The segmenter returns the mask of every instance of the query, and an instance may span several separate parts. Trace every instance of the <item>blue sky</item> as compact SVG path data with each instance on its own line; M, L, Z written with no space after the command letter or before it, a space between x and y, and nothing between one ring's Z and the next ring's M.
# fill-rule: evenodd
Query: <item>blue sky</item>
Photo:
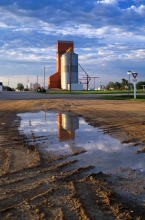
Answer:
M122 77L127 79L126 71L130 70L134 72L138 72L138 80L145 80L145 0L83 0L21 0L0 0L0 81L3 81L5 85L8 84L8 79L10 85L15 87L18 82L22 82L26 86L27 78L31 82L36 82L38 74L40 84L43 82L43 68L46 67L46 76L53 74L56 68L56 61L55 57L56 51L56 40L73 40L75 45L75 52L79 54L79 62L90 76L97 76L100 78L96 80L96 86L100 84L105 84L110 81L121 81ZM79 73L80 78L84 76L80 68ZM93 78L90 86L93 87Z

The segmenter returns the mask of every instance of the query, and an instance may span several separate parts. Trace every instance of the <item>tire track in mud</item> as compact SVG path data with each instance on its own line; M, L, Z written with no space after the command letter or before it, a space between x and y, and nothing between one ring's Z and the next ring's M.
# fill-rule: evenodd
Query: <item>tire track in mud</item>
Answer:
M50 158L44 166L38 165L37 167L21 170L7 172L2 176L2 180L1 190L5 193L3 198L0 202L0 212L3 218L7 218L7 213L15 214L16 210L21 206L20 210L25 209L25 213L27 213L27 217L33 215L37 216L39 220L47 214L50 216L50 219L55 219L57 215L58 219L74 219L74 215L78 219L90 219L83 216L85 216L84 212L78 214L73 208L74 208L72 204L68 202L67 197L72 193L70 189L66 191L68 182L75 178L82 178L84 172L93 167L82 167L72 170L64 171L63 167L64 168L68 165L78 162L75 160L62 162L63 158ZM10 134L8 138L11 143L11 148L15 148L17 151L16 145L23 149L27 146L22 144L23 138L20 139L21 135L16 137L16 131L14 139ZM45 197L50 205L48 214L45 207L47 203L46 204L43 200ZM60 204L59 204L55 197L61 197ZM15 123L11 128L11 133L13 133L13 127L15 131ZM58 163L53 165L51 163L55 160ZM17 212L21 217L22 213ZM52 197L50 202L49 197ZM67 156L73 156L72 154ZM8 220L10 216L8 214ZM65 155L65 160L67 157ZM53 194L53 196L50 195Z
M109 219L115 219L110 217L112 216L110 215L104 211L104 213L102 212L101 211L99 207L97 207L96 200L95 190L93 190L90 183L86 183L86 180L84 183L83 179L75 181L74 181L70 183L70 187L72 190L72 194L69 199L74 203L74 206L77 211L80 212L80 216L82 213L84 217L84 219L93 219L91 220L102 219L106 220Z
M16 101L17 105L16 104L11 111L11 103L7 103L6 105L9 109L4 116L0 118L0 123L5 122L4 126L0 127L0 131L6 141L0 144L0 150L4 152L4 159L2 164L7 167L0 177L1 198L0 201L0 218L3 219L50 219L48 220L60 219L64 220L67 219L72 220L76 219L81 220L111 220L115 219L122 220L128 219L143 220L145 215L144 206L139 206L132 201L127 201L126 198L117 194L107 176L101 173L88 175L87 171L93 167L81 167L73 168L77 161L74 154L74 160L68 160L72 154L65 157L59 156L54 158L54 157L40 155L35 149L26 142L23 134L19 134L17 130L20 121L18 117L15 116L15 112L19 111L20 108L23 112L29 109L34 110L34 106L39 109L37 101L29 102L27 106L21 101ZM24 154L29 159L27 165L23 163L23 166L16 167L12 164L25 159ZM18 149L25 152L20 159L16 153ZM45 103L41 101L42 108L46 109ZM76 108L76 104L73 99L73 108ZM112 125L111 129L116 129L116 125ZM11 154L14 154L13 161L12 160ZM33 163L29 164L31 159ZM71 101L69 103L71 106Z
M27 189L32 190L39 185L43 184L44 182L47 183L49 182L49 185L52 185L54 181L59 183L66 182L71 178L74 178L74 176L79 174L80 176L81 172L83 172L89 169L88 167L84 168L80 168L69 172L64 172L60 174L54 174L52 170L51 175L49 173L45 173L45 174L41 172L39 176L39 174L36 176L31 177L21 180L23 179L18 179L14 182L11 182L11 179L9 183L1 185L1 189L4 193L5 192L4 196L1 196L0 202L0 206L2 205L1 203L3 203L3 199L7 198L7 199L12 197L12 202L13 200L13 194L16 193L20 193L27 192ZM48 170L51 171L51 169Z
M10 192L10 186L12 189L12 191L14 191L13 188L17 187L15 191L19 192L23 190L23 185L26 189L26 187L33 188L33 185L32 185L35 181L35 185L37 185L41 184L45 181L50 183L54 181L54 178L59 180L61 175L61 180L62 178L62 172L58 175L59 170L63 167L66 167L78 161L74 160L75 161L71 161L65 162L56 166L51 167L43 169L44 168L40 169L42 167L38 167L38 169L35 168L34 171L32 168L31 171L29 171L27 170L12 174L10 174L5 178L2 179L1 189L4 190L5 190L6 194L8 189L9 193L8 197L9 196L11 195ZM73 175L77 173L77 170L71 174ZM63 174L63 176L67 177L67 174L68 173ZM57 171L57 176L55 175L54 177L53 173L54 175ZM68 174L69 177L71 175L69 174ZM51 175L50 173L51 170Z
M61 184L60 196L64 197L63 201L67 201L60 208L56 202L50 205L49 211L50 219L55 219L57 215L59 219L63 219L67 218L73 219L75 215L78 216L75 212L70 209L74 208L69 205L64 193L64 195L61 195L64 187L67 188L66 182L68 182L70 178L75 178L75 175L79 175L89 169L88 167L84 167L73 170L66 171L62 170L67 166L77 162L76 160L70 161L66 161L62 162L63 158L52 158L48 160L44 167L40 164L33 168L26 168L23 170L11 170L6 172L2 177L1 189L5 196L0 200L0 215L5 218L10 218L10 214L15 216L16 209L21 206L20 210L24 210L22 209L25 208L25 213L27 213L27 217L32 215L31 212L40 219L48 212L43 213L43 208L40 206L47 206L42 202L39 201L44 199L41 198L46 198L50 197L50 194L56 192L56 196L59 197L58 189ZM30 146L22 145L23 139L23 135L17 135L16 130L14 139L9 133L8 142L2 145L4 146L16 151L18 146L21 149L25 149L23 148ZM14 122L14 124L10 129L12 134L14 125L14 131L16 127ZM20 213L17 210L17 214L20 216L24 212ZM58 164L50 164L55 160ZM33 208L32 209L29 207L29 203L32 204ZM9 157L14 162L15 158ZM11 142L11 147L9 147L9 142ZM74 156L72 154L67 156ZM57 211L59 214L55 215ZM9 129L7 126L7 132ZM36 204L37 208L34 208ZM65 160L67 157L65 155ZM28 205L25 205L26 202ZM36 202L38 199L38 203Z
M87 181L88 183L88 179L94 189L95 189L97 198L97 204L103 212L103 210L106 210L107 211L115 217L115 219L144 219L145 214L145 210L142 208L145 206L140 206L136 205L136 201L127 199L127 198L120 195L111 189L113 185L108 179L107 176L102 173L97 173L99 174L92 174L87 177Z

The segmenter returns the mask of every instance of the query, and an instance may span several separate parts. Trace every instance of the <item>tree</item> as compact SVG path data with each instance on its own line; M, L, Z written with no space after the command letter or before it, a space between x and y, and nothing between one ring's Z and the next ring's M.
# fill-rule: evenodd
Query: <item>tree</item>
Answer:
M137 90L142 89L143 89L143 86L141 85L145 85L145 81L140 81L136 83L136 89L139 89Z
M113 88L114 90L114 82L109 82L106 86L107 91L108 90Z
M123 78L122 81L122 86L124 86L128 85L128 80L127 80Z
M114 85L114 89L120 89L121 87L121 83L117 82L115 82Z
M16 90L17 89L21 91L24 89L24 85L22 83L18 83L17 86Z
M14 89L8 86L3 86L3 90L8 91L14 91Z

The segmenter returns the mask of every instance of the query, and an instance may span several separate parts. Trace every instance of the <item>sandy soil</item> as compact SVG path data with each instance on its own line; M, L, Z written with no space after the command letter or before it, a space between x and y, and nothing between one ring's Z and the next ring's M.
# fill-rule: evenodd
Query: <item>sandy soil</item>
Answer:
M121 142L132 142L132 147L140 143L141 147L140 150L134 153L145 153L145 102L127 101L85 100L76 99L68 100L50 99L52 100L20 100L0 101L0 195L0 219L30 219L71 220L98 220L110 220L114 219L123 220L128 219L145 220L145 178L143 174L137 172L133 169L121 168L110 174L96 173L86 174L86 171L91 170L92 166L75 168L74 164L77 163L74 156L74 160L69 160L69 154L67 162L62 156L43 155L37 151L37 147L33 147L28 144L24 135L18 132L18 128L20 123L20 118L16 115L23 112L56 109L65 110L84 117L87 122L94 126L99 127L108 135L119 138Z

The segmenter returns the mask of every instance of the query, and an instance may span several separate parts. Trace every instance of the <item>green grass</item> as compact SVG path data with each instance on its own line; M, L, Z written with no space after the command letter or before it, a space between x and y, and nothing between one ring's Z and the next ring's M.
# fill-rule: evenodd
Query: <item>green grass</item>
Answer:
M71 94L111 94L118 93L116 94L128 93L128 90L120 90L106 91L108 90L104 91L91 90L87 91L71 91ZM52 91L50 90L45 93L47 94L70 94L70 91L64 91L60 90ZM145 93L145 90L138 90L137 93ZM131 90L129 92L130 94L134 92L135 91Z
M54 91L46 91L46 94L70 94L70 92L68 91L64 91L60 90L56 91L58 90Z
M72 91L71 94L77 94L75 95L80 94L104 94L104 96L100 96L100 98L98 95L97 99L112 100L132 100L145 101L145 90L138 90L137 93L144 93L141 95L137 95L135 100L134 98L134 94L133 96L134 91L132 90L129 91L129 98L128 95L128 90L121 90L105 91L96 91L90 90L88 91ZM41 93L44 94L61 94L59 95L64 94L70 94L70 91L63 91L61 90L51 91L52 90L48 91L45 93ZM108 94L113 94L110 96L106 95ZM116 94L121 94L119 95L114 95Z
M99 99L110 100L134 100L141 101L145 101L145 95L137 95L135 100L134 98L134 95L129 95L129 98L128 95L121 95L119 96L106 96L98 97Z

